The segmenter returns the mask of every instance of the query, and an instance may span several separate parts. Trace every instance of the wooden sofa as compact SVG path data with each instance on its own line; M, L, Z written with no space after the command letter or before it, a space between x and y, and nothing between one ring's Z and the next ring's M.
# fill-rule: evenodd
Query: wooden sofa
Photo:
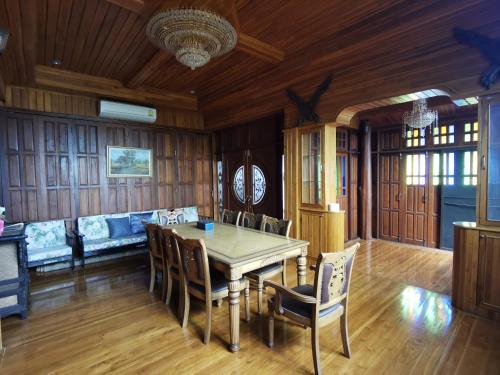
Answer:
M111 238L109 228L106 219L127 218L134 214L146 214L151 213L151 220L145 220L152 223L169 224L174 224L184 222L198 221L198 214L196 206L169 210L165 209L161 210L152 210L141 212L137 212L79 217L77 220L77 228L74 232L77 242L80 256L82 260L82 265L85 265L85 259L90 257L102 255L108 252L115 251L119 251L125 248L135 248L146 247L147 239L145 231L115 238Z

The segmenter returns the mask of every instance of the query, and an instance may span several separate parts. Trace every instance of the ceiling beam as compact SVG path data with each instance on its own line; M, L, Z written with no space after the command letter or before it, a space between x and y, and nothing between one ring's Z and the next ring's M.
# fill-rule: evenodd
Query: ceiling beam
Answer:
M281 63L284 59L284 51L270 45L255 38L244 33L239 33L238 43L236 47L236 50L246 53L259 59L267 62L273 64L277 64Z
M107 3L108 2L121 7L138 14L141 14L145 4L144 5L144 0L107 0Z
M126 82L126 86L131 88L135 88L140 86L144 84L147 80L150 77L162 66L168 61L173 57L173 56L162 50L158 50L148 62Z
M93 95L119 99L128 101L165 107L191 110L196 111L198 106L196 97L192 95L181 94L174 92L163 90L131 89L123 86L121 82L117 80L93 76L40 65L35 66L35 83L40 86L60 89L66 91L93 94Z

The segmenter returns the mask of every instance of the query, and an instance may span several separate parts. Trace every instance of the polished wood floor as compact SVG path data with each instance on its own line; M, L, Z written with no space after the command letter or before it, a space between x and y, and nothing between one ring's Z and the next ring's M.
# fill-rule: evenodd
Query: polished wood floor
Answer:
M188 329L181 329L175 317L176 299L169 308L160 302L158 296L149 294L146 262L141 257L120 262L90 266L85 270L71 271L32 276L31 312L27 320L10 317L2 321L5 349L2 356L0 374L109 374L114 373L175 374L313 374L309 331L284 320L276 322L275 347L271 350L264 343L268 319L256 315L255 293L252 292L252 321L248 324L241 321L241 352L230 354L226 349L229 327L227 302L213 311L212 340L208 347L202 343L204 311L202 303L193 303ZM351 290L349 321L352 359L343 357L338 323L322 329L320 341L322 369L325 374L500 374L500 324L472 317L452 309L450 299L452 253L375 240L370 242L363 242L355 263ZM290 284L295 284L295 264L289 264ZM308 281L313 277L308 271Z

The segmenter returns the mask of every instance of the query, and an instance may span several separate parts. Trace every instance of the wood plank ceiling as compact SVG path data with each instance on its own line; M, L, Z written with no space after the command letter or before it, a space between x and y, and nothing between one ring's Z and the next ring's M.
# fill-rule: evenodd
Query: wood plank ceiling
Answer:
M288 108L294 114L284 90L291 86L302 96L310 95L328 71L333 73L333 81L330 89L322 99L319 110L323 119L333 121L342 109L352 105L431 88L443 89L453 96L483 93L477 82L480 73L488 64L479 52L455 43L450 30L457 25L500 38L500 6L496 0L415 1L411 0L314 0L237 1L240 31L285 53L282 63L272 63L248 53L241 47L197 70L191 71L151 44L144 33L148 17L162 4L156 0L0 0L0 26L10 29L10 39L4 55L0 57L0 76L7 85L35 85L35 65L52 66L55 58L62 60L59 69L116 80L126 87L153 91L157 94L164 90L184 95L195 94L208 127L228 126Z

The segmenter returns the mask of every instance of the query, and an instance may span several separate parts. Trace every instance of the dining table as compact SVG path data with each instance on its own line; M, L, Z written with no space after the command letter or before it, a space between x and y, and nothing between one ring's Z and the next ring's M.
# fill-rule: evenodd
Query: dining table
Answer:
M168 226L176 230L177 234L185 238L202 239L205 243L211 267L223 272L227 280L229 292L230 337L229 350L233 352L238 352L240 348L239 328L240 320L240 279L247 273L268 265L283 261L290 258L296 258L297 268L297 276L298 286L306 283L306 259L309 242L262 231L242 227L228 224L215 223L212 230L198 229L196 223L186 223Z

